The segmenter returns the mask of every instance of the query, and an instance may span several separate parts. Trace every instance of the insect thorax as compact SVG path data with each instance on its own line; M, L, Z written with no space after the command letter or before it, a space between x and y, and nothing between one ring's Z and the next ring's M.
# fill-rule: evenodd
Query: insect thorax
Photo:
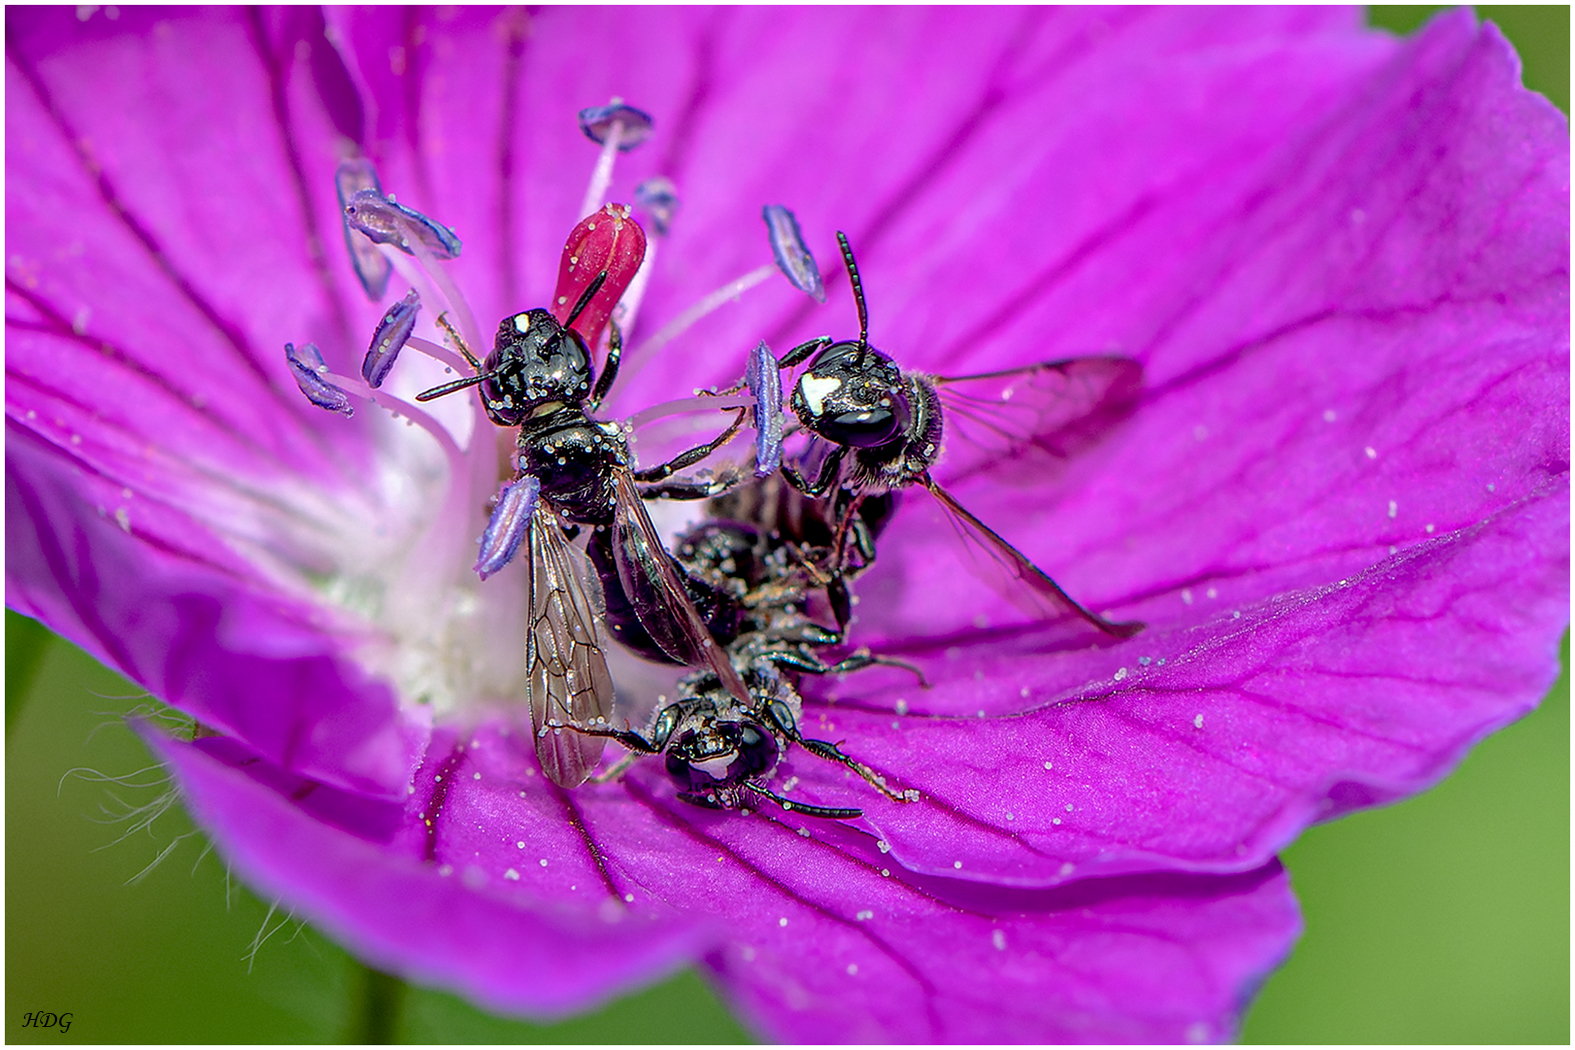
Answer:
M630 455L627 440L618 424L592 421L577 404L567 404L524 421L518 437L519 469L541 481L541 497L550 501L570 521L578 524L605 525L612 522L615 502L614 472L628 468Z

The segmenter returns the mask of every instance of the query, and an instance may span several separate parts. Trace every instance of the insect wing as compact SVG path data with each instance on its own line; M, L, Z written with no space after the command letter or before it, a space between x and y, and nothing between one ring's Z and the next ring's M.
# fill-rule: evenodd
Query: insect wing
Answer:
M690 599L643 504L631 474L622 470L616 477L617 507L614 520L614 558L621 583L642 625L664 652L687 666L712 669L729 693L746 707L752 705L748 690L722 646L717 645Z
M546 777L562 787L574 787L585 781L599 762L606 740L558 726L589 723L598 718L611 718L615 688L597 637L593 610L567 542L554 514L539 503L529 525L530 564L529 581L530 624L527 636L527 688L538 757Z
M1003 589L1009 597L1017 598L1025 587L1054 618L1067 615L1078 617L1112 637L1128 639L1145 628L1143 622L1111 622L1087 609L1073 599L1052 579L1024 555L957 502L947 491L930 479L925 479L928 489L951 517L965 540L984 551L1007 574L1009 587Z
M1139 362L1121 356L1094 356L1041 363L1017 369L967 376L932 378L943 405L945 452L935 473L952 486L980 473L994 470L998 476L1043 479L1046 474L1098 440L1133 409L1144 375Z

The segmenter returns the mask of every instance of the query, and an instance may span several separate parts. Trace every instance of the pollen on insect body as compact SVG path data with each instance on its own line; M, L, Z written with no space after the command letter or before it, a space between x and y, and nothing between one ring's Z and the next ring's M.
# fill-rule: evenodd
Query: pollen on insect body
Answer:
M529 331L530 325L530 319L528 313L520 313L513 318L513 325L517 333L521 334L525 334Z

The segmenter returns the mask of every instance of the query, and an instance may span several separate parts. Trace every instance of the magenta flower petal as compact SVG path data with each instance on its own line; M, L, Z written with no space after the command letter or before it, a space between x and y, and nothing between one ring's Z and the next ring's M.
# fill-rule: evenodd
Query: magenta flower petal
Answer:
M1363 31L1346 11L459 10L122 11L115 23L62 10L11 11L7 28L7 597L198 720L197 743L153 742L176 770L192 810L241 871L380 965L511 1011L560 1014L699 958L751 1023L778 1040L1220 1039L1295 935L1294 901L1271 855L1309 823L1423 788L1545 690L1568 609L1568 136L1559 115L1517 86L1512 53L1462 11L1406 43ZM772 256L757 216L767 202L791 207L822 263L843 228L860 258L875 343L912 368L948 375L1101 352L1140 359L1147 384L1132 416L1053 471L1024 458L946 485L1084 601L1151 626L1118 646L1027 618L972 574L931 500L911 492L863 579L853 640L923 665L932 688L890 668L806 685L805 726L921 796L890 803L842 769L795 749L778 774L791 798L866 811L850 823L713 813L680 803L656 760L617 782L562 792L542 779L519 723L522 569L479 583L470 569L500 472L469 403L456 396L398 421L371 405L345 421L299 396L279 349L314 341L348 391L385 304L367 303L344 255L333 171L347 155L370 158L387 193L458 232L465 249L444 271L469 296L482 335L509 312L546 303L594 154L573 115L617 97L655 117L652 137L619 161L611 199L664 175L679 196L630 346ZM739 376L747 351L856 327L845 280L829 270L824 310L775 276L662 349L627 356L615 407L628 412ZM445 375L407 349L378 396L407 397ZM648 702L661 687L628 671L621 701Z
M225 854L264 890L291 901L332 934L350 939L369 962L396 968L416 979L454 986L495 1009L555 1017L605 1001L610 989L677 969L712 939L705 925L683 920L668 909L631 909L604 897L591 918L547 900L508 892L472 865L434 878L432 865L386 848L401 812L279 771L225 741L209 738L186 746L147 729L143 737L176 771L194 817L213 830Z

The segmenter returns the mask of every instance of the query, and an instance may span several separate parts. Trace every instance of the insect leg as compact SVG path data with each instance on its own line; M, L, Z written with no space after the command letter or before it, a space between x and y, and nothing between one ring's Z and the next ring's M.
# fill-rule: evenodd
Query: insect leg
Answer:
M914 674L922 687L929 688L930 684L923 672L918 666L897 658L875 655L866 647L862 647L837 663L826 668L826 673L833 674L847 673L873 666L885 666L906 670Z
M589 782L593 784L602 784L615 781L645 755L632 751L605 771L589 778Z
M770 701L764 705L765 714L791 741L798 744L818 757L841 764L856 773L869 784L894 801L913 801L918 799L917 791L897 791L886 784L885 779L870 768L842 752L838 746L830 742L804 737L799 730L790 709L779 701Z
M867 493L862 490L855 495L841 519L834 537L831 549L831 564L834 570L840 572L843 566L848 535ZM873 551L873 541L866 538L869 547Z
M655 467L633 473L635 480L642 482L655 482L665 479L675 472L697 463L711 454L734 437L742 427L746 412L742 407L735 414L733 422L718 437L707 443L687 450L668 462Z
M806 481L793 465L784 464L781 469L786 480L796 489L811 497L816 498L823 496L836 480L839 475L841 461L848 446L838 445L824 460L817 478L812 482Z
M589 736L606 737L615 740L627 749L640 755L660 754L661 747L652 743L633 730L622 730L609 727L588 725L566 722L561 726Z
M595 413L612 386L618 373L621 361L622 339L621 329L615 321L609 320L610 329L608 354L603 366L602 374L598 377L590 398L586 404L587 412Z
M642 499L697 500L711 498L724 494L744 480L737 472L729 471L720 476L709 480L674 479L640 487L639 492Z
M791 368L801 363L823 348L832 344L834 340L828 336L822 336L799 345L789 350L779 361L779 367L783 369Z

